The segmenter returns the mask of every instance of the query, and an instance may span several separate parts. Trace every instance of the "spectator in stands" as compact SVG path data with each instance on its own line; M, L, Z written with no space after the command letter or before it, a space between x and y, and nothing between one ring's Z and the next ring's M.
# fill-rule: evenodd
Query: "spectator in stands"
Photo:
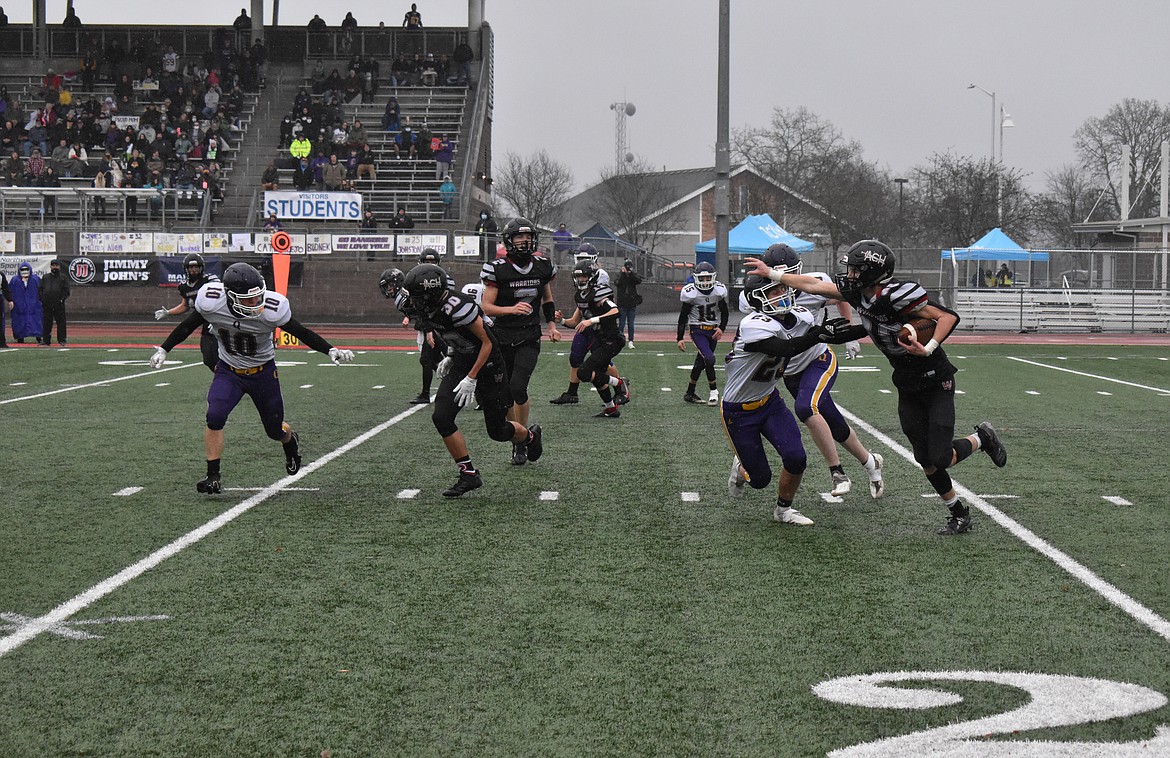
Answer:
M63 86L63 78L50 67L42 79L41 85L38 94L47 102L58 102L60 92Z
M444 219L449 219L454 217L454 203L458 195L456 186L450 175L445 175L442 183L439 188L440 198L443 204L444 211L443 216Z
M356 70L350 70L343 81L342 88L342 99L344 103L351 103L360 97L364 83Z
M250 34L252 26L252 19L246 14L246 9L242 8L240 14L233 22L233 28L238 32L245 32Z
M435 63L435 69L437 73L437 81L438 85L443 86L454 84L456 78L453 73L450 58L445 54L440 54Z
M348 136L349 128L348 123L341 121L335 123L331 135L331 153L335 155L342 154L349 142Z
M341 24L341 29L344 30L357 28L358 24L351 11L347 13Z
M308 22L308 29L311 31L316 31L318 32L327 30L327 23L317 14Z
M391 65L391 85L395 87L408 86L410 83L410 76L411 66L404 53L400 52Z
M360 179L364 177L368 178L372 181L376 181L376 160L374 155L368 144L364 144L358 156L358 163L356 171L356 178Z
M61 185L58 174L52 164L48 164L44 168L37 180L33 185L40 188L59 188ZM55 214L56 208L56 196L53 194L45 194L42 199L42 207L44 215Z
M493 259L496 245L498 226L489 210L485 209L480 212L479 218L473 232L480 237L481 257L485 261ZM490 250L493 255L488 255Z
M28 159L26 165L26 180L29 185L34 184L39 178L44 169L47 165L39 148L32 150L32 154Z
M167 45L161 57L162 69L165 74L178 75L178 63L179 57L177 53L171 45Z
M328 163L322 167L322 179L326 191L340 191L342 182L346 179L346 173L344 165L339 162L337 154L330 154Z
M3 166L3 182L5 186L20 186L24 183L25 177L25 168L17 151L13 150Z
M275 212L271 212L266 220L263 228L265 232L271 233L282 230L282 225L277 217Z
M216 113L220 102L222 91L218 85L210 85L207 89L203 96L203 108L201 112L204 117L208 119L212 118Z
M80 68L82 88L86 93L93 92L95 80L99 69L99 54L95 48L90 47L83 56L80 62Z
M446 134L442 134L437 138L438 142L435 148L434 157L436 161L436 180L450 173L453 160L454 145L448 138Z
M355 119L351 127L348 131L347 138L347 144L359 148L364 144L368 143L369 139L367 132L359 119Z
M417 4L412 2L410 10L405 13L402 28L409 29L419 29L423 28L421 15L417 10Z
M422 85L428 87L435 87L439 80L436 61L433 53L428 52L420 65L420 69L419 80Z
M153 150L147 160L146 166L148 171L152 173L157 173L161 174L165 167L165 162L158 150Z
M5 121L2 129L0 129L0 153L10 152L19 149L24 130L12 120L10 119Z
M8 27L9 21L8 16L4 12L3 7L0 7L0 28Z
M556 255L555 262L563 261L565 256L575 251L575 246L573 242L573 234L567 230L566 224L561 223L553 234L554 248Z
M344 85L344 80L337 68L333 68L325 81L323 93L323 100L331 100L333 97L340 96L343 91Z
M323 169L330 162L324 150L317 150L314 156L310 161L310 165L313 170L313 175L314 183L317 189L324 189Z
M171 186L177 189L184 190L194 190L196 178L196 170L192 164L184 161L178 164L173 171L171 178Z
M465 42L460 42L456 47L453 54L457 70L457 77L456 82L463 86L470 86L471 82L471 64L474 59L474 53L471 47Z
M100 218L105 216L106 211L106 197L101 193L95 193L92 197L96 216ZM93 189L103 190L109 188L109 174L99 169L95 175L92 184Z
M205 166L200 173L197 183L198 187L206 192L210 193L213 199L222 199L223 195L217 164L213 163L209 166Z
M70 4L67 8L65 17L62 23L63 28L67 28L75 29L81 27L81 22L75 11L74 7Z
M156 211L161 210L163 206L165 184L161 172L156 170L150 172L144 188L155 190L158 194L149 198L149 204L150 208Z
M994 272L990 269L983 270L984 283L984 287L991 288L996 286L996 280Z
M26 154L30 154L32 149L36 148L40 150L43 156L48 150L47 145L48 134L47 127L47 123L40 110L36 110L30 119L29 124L26 128L27 134L27 139L25 143ZM115 125L110 125L117 129Z
M64 172L64 164L69 161L70 146L68 140L63 137L58 140L58 144L54 147L50 156L51 163L59 174Z
M302 192L308 191L313 186L313 170L309 162L307 157L301 157L292 175L292 182L295 189Z
M268 191L278 190L279 182L279 172L274 161L270 161L263 173L261 179L261 189Z
M348 153L344 159L340 161L344 166L345 170L345 177L348 182L352 183L357 177L357 168L359 164L359 150L357 146L350 145L348 148Z
M399 130L400 126L400 121L401 109L396 97L391 96L386 105L382 119L382 128L386 131L394 132Z
M80 140L75 138L72 143L69 149L66 160L62 165L62 176L67 177L80 177L85 175L88 165L88 155L85 147L81 144Z
M279 142L278 149L284 149L288 148L292 141L293 137L294 122L291 114L286 114L281 121L279 128Z
M194 145L190 138L185 130L177 127L176 131L174 143L172 148L176 159L182 162L186 162Z
M417 153L415 136L410 126L406 125L402 129L394 138L395 158L402 158L404 153L409 158L413 159L417 157Z
M432 141L434 137L430 130L427 122L424 122L416 137L416 153L419 160L432 160L434 156L433 145Z
M312 90L313 94L321 94L324 92L325 82L327 77L324 68L324 64L322 60L318 59L315 63L311 74L312 86ZM299 112L300 107L306 106L311 104L311 99L303 105L299 103L300 95L298 92L296 112Z
M121 110L132 104L134 100L133 84L129 74L122 74L114 87L114 96Z
M308 158L312 152L312 144L302 131L302 134L297 136L292 142L289 149L291 156L296 159Z
M368 208L364 208L363 218L359 221L358 229L362 231L376 231L378 228L378 221L372 209Z
M399 207L390 224L391 228L396 229L413 229L415 225L413 218L407 213L406 208Z

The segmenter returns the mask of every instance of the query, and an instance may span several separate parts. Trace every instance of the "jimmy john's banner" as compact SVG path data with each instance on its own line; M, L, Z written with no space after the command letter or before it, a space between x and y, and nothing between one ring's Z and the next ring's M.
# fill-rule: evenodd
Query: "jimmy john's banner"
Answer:
M287 220L337 220L359 222L362 217L362 197L361 193L326 192L265 191L264 196L263 217L275 214L278 219Z
M108 253L124 254L147 253L154 252L153 245L153 233L119 232L114 233L92 232L82 232L79 237L79 246L78 251L84 255Z
M172 287L186 280L182 256L57 256L63 263L72 285L87 286L124 286L128 285ZM237 257L204 256L206 273L221 276L224 269L232 263L237 262ZM293 260L289 274L289 286L298 287L302 285L304 273L304 262ZM259 268L271 287L272 283L271 263L253 258L244 261ZM53 256L36 257L30 256L19 260L29 260L40 275L48 271L48 262ZM16 257L2 256L0 262L13 261L12 267L17 266Z
M154 252L161 256L170 255L184 256L191 253L203 254L203 235L198 233L165 233L155 232L154 237Z
M397 254L404 259L417 258L425 248L434 248L442 258L447 254L447 238L445 234L436 235L397 235Z
M145 285L152 283L152 264L155 259L148 257L102 257L81 255L75 257L59 256L67 271L71 284L85 286L89 285L100 286Z
M333 235L332 240L332 249L338 253L347 252L393 252L395 248L395 234L362 234L360 235Z

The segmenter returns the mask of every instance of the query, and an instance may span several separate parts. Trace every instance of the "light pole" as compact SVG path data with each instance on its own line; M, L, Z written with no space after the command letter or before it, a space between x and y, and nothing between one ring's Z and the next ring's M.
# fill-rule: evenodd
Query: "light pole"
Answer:
M1003 146L1004 142L1003 137L1003 132L1004 128L1011 128L1015 126L1009 113L1008 114L1001 103L999 110L1000 111L999 130L999 162L1003 165Z
M988 157L994 161L996 155L995 146L996 123L997 119L996 94L985 89L973 83L968 85L967 89L977 89L990 97L992 101L992 120L991 143L991 150Z
M909 180L905 178L899 177L893 180L898 186L899 201L898 212L899 251L904 250L904 216L903 193L904 186Z

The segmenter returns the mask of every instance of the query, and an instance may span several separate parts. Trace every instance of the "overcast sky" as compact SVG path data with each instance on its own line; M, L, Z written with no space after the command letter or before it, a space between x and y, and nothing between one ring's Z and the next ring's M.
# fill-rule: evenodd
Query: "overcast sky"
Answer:
M1031 188L1042 189L1044 173L1076 161L1072 134L1088 118L1099 117L1126 97L1166 102L1170 96L1170 0L786 0L731 0L731 128L766 125L774 108L807 107L862 145L865 156L899 174L924 163L934 151L985 157L1000 132L990 96L966 87L970 82L995 93L1016 126L1004 131L1004 161L1029 173ZM578 190L596 182L601 169L614 163L615 123L611 103L634 102L638 112L626 122L630 150L656 166L677 169L714 165L718 0L487 0L485 15L496 35L495 157L511 152L526 155L542 149L573 170ZM148 3L126 0L75 0L83 23L231 23L245 3L238 0ZM281 0L281 24L304 25L317 12L333 26L351 9L360 25L399 25L410 2L355 0L328 6L316 0ZM466 0L423 0L417 3L426 26L467 25ZM29 0L0 0L13 23L32 19ZM50 21L64 17L65 0L48 0Z

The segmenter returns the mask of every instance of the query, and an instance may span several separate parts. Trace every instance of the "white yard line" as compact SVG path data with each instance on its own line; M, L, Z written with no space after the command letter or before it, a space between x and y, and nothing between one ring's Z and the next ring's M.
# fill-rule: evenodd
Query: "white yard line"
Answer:
M161 369L109 379L85 384L66 387L32 395L0 400L0 405L41 398L72 391L106 385L127 380L149 376L156 376L168 371L173 371L203 365L202 363L192 363L171 367L165 367Z
M1015 361L1035 366L1100 380L1137 388L1149 390L1161 393L1170 393L1170 389L1149 386L1110 377L1104 376L1068 369L1063 367L1053 366L1017 357L1008 356L1009 359Z
M143 559L88 589L45 614L19 627L15 633L0 639L0 658L34 638L57 627L66 620L166 560L198 542L301 479L319 469L427 406L416 405L365 432L318 459L304 466L297 474L285 477L213 519L152 553Z
M989 517L1013 535L1038 552L1052 560L1062 569L1142 624L1170 642L1170 622L1113 586L1068 555L1048 543L1033 532L998 509L957 481L953 481L956 492L970 505ZM853 414L838 406L844 416L857 428L867 432L913 465L917 466L910 451L906 448Z

